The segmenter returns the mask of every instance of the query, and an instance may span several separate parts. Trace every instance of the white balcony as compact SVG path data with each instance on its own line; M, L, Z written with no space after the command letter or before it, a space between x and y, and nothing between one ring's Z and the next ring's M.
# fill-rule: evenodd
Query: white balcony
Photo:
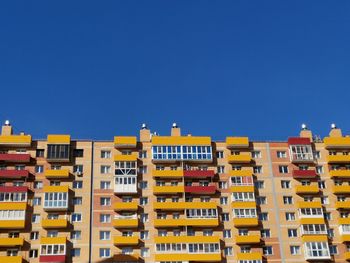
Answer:
M329 248L327 242L308 242L304 244L304 252L305 260L328 260L330 259L330 255Z
M114 192L117 193L137 193L137 177L135 176L117 176L115 177Z

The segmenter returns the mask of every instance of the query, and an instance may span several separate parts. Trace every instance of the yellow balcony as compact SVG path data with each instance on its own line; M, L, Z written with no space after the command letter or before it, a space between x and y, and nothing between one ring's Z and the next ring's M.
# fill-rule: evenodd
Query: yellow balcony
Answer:
M184 174L183 170L153 170L152 172L152 176L154 177L169 178L182 178Z
M25 227L25 220L0 220L0 229L24 229Z
M250 163L251 161L251 156L248 154L240 154L238 155L229 155L228 158L227 157L229 163Z
M45 177L50 179L51 178L69 178L69 174L70 174L68 169L64 169L60 170L46 170L44 173Z
M339 218L338 220L338 224L341 225L349 225L350 223L350 218Z
M340 177L349 178L350 176L350 170L331 170L329 173L331 177Z
M43 219L41 223L43 228L66 228L68 224L68 220L66 219Z
M333 192L336 194L346 194L350 193L350 185L336 185L334 186L333 187Z
M251 170L231 170L230 172L229 170L229 175L233 177L253 176L253 171Z
M170 194L183 193L184 191L184 187L183 185L179 185L177 186L154 186L153 191L154 194Z
M137 159L137 155L135 154L127 155L118 154L114 155L114 161L123 161L121 162L128 161L135 161L136 163Z
M245 202L241 202L233 201L231 204L233 208L256 208L256 202L252 201Z
M349 163L350 161L350 155L329 155L327 158L328 162L331 163Z
M231 189L230 187L231 192L254 192L255 190L253 185L251 186L231 186Z
M30 135L0 135L0 145L5 145L24 146L30 146L31 144L32 139Z
M114 144L116 148L135 148L137 143L137 138L134 136L115 136L114 139Z
M346 201L340 202L342 201L336 201L335 206L336 209L350 209L350 201Z
M138 208L138 203L136 202L116 202L118 203L114 203L114 210L117 211L124 211L122 210L131 211L136 211Z
M326 148L350 148L350 137L325 137L324 139L324 143Z
M258 226L258 218L234 218L233 221L234 226L239 227L246 227L244 226L249 227Z
M319 189L318 185L297 185L295 188L296 193L299 194L315 194L319 193Z
M165 210L173 210L173 211L189 209L216 209L217 207L217 203L213 202L155 202L154 205L154 209Z
M20 237L16 238L0 238L0 247L8 247L19 246L23 246L24 241L23 237Z
M44 192L51 193L57 192L60 193L64 193L69 191L69 189L68 185L61 185L59 186L44 186L43 189Z
M350 242L350 235L348 234L346 235L341 235L341 238L342 242Z
M260 243L260 238L261 238L260 234L255 234L255 235L239 236L241 235L236 236L235 239L236 243L239 244L255 244Z
M1 203L0 204L0 210L26 210L27 208L27 203L25 202L3 202Z
M237 253L237 260L243 260L241 261L248 260L246 261L251 260L258 260L262 261L262 253L258 252L252 252L248 253Z
M114 245L137 245L139 241L137 236L118 236L114 237Z
M207 137L187 136L153 136L152 139L152 144L155 145L167 145L178 146L182 145L197 146L210 146L211 144L211 137Z
M302 236L302 241L305 242L327 242L328 240L328 236L326 235L306 235Z
M120 219L118 218L113 220L113 226L116 228L137 228L138 226L138 219L136 218L124 219Z
M249 138L247 137L226 137L226 144L228 148L245 148L249 147Z
M48 135L47 138L47 143L50 144L70 144L70 139L71 141L70 135Z
M154 222L155 227L169 227L188 226L196 226L211 227L218 226L219 222L217 218L213 219L174 219L170 218L168 219L155 219Z
M140 255L135 253L136 254L122 254L118 253L114 255L113 258L114 261L111 262L138 262L138 261L140 257Z
M345 252L344 255L345 260L349 261L350 259L350 252Z
M22 256L0 256L0 262L9 263L22 263Z
M159 236L155 237L155 242L156 244L171 243L196 243L200 242L201 243L219 243L220 241L220 237L216 236Z
M297 203L298 208L322 208L322 205L320 201L313 201L311 202L301 201Z
M325 224L325 221L323 217L318 217L320 218L301 218L300 220L300 224Z
M170 261L168 260L175 261L185 261L206 262L221 262L221 254L222 253L219 252L215 253L201 253L203 254L198 253L194 254L188 253L179 253L173 254L169 253L161 254L156 254L155 257L155 261Z
M40 239L40 243L43 244L66 244L67 238L65 237L43 237Z

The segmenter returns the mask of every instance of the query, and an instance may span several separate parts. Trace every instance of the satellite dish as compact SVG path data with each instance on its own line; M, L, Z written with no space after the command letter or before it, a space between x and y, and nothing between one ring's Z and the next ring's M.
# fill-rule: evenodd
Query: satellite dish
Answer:
M172 128L177 128L178 127L176 123L175 122L172 124Z
M331 124L331 129L336 129L336 124L334 123Z
M307 126L304 122L301 126L302 130L306 130L307 128Z
M10 121L9 120L5 120L5 125L8 126L10 125Z
M141 128L143 129L147 129L147 127L146 123L143 123Z

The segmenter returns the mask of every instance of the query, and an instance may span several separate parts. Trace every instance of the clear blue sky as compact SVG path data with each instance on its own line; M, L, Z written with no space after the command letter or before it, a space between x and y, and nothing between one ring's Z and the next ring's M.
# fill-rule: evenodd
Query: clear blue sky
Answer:
M169 133L172 122L176 121L186 133L197 135L210 135L217 139L223 139L228 135L246 135L254 139L282 139L298 134L301 123L305 122L317 134L324 136L329 132L330 125L333 121L348 134L350 130L350 1L185 1L0 1L0 79L1 99L0 120L10 119L17 131L23 130L40 139L50 133L68 133L77 138L111 139L115 135L137 135L142 122L146 122L152 130L164 135Z

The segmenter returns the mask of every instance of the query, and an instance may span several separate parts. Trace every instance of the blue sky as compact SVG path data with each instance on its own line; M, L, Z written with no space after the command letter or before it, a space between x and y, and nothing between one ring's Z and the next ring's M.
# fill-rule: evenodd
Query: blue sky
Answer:
M17 132L23 130L38 138L43 138L49 133L68 133L77 138L111 139L115 135L137 135L141 124L145 121L152 130L166 136L170 132L171 123L175 121L182 127L183 132L198 135L210 135L216 139L223 139L228 135L246 135L254 139L263 140L285 139L298 134L301 123L305 122L315 133L324 136L329 132L330 125L333 121L348 134L350 130L349 114L350 86L350 1L66 1L1 1L0 6L0 78L1 101L0 120L10 119Z

